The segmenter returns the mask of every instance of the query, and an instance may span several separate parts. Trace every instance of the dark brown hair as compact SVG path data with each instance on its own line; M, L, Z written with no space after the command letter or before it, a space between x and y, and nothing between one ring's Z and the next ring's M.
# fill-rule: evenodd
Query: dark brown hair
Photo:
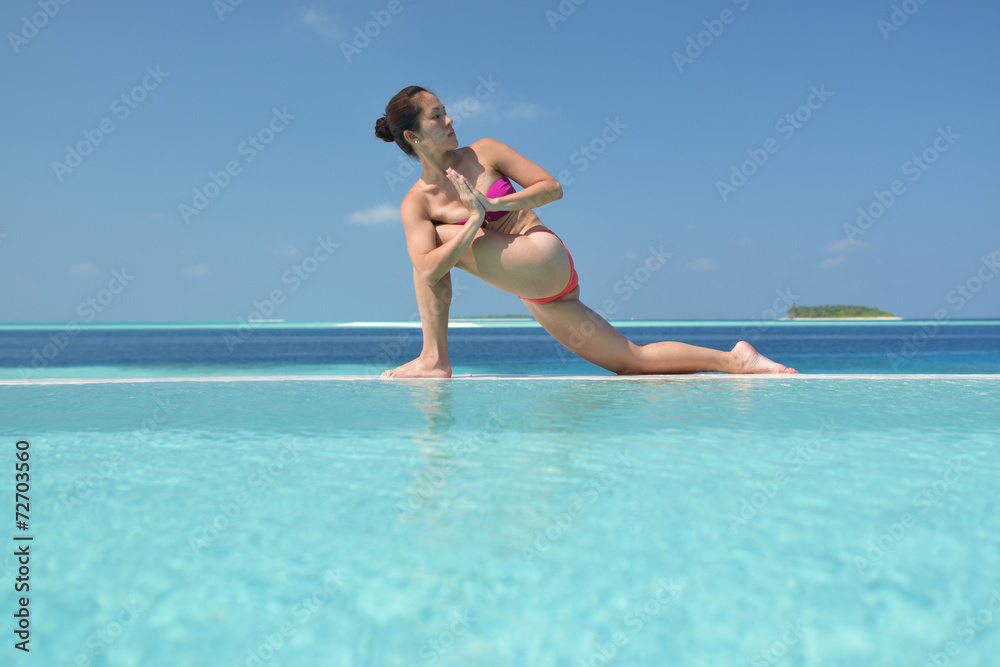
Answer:
M418 130L422 110L415 97L422 92L429 92L425 88L413 85L403 89L392 98L386 107L385 114L375 122L375 136L387 142L395 142L406 154L412 157L416 157L415 151L408 141L402 136L405 130Z

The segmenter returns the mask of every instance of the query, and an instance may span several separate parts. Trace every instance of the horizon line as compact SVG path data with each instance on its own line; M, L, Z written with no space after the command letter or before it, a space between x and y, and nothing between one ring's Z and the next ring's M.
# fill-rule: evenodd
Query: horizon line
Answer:
M240 320L233 322L104 322L100 323L42 322L0 323L0 330L44 330L63 329L69 331L135 328L158 329L198 328L209 329L229 329L247 327L254 329L325 328L418 328L422 325L416 320L300 321L253 321ZM854 317L850 318L714 319L649 319L607 320L614 326L688 326L709 324L713 325L752 326L806 326L875 324L890 326L930 323L935 325L972 324L1000 324L1000 317L959 319ZM534 318L509 316L450 317L449 328L489 328L541 326Z

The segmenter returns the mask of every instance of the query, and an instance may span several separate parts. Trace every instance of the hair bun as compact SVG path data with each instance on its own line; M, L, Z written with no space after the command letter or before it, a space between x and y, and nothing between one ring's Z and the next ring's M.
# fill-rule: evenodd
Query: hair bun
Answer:
M385 116L383 116L376 121L375 126L375 136L386 142L392 142L395 140L389 127L389 125Z

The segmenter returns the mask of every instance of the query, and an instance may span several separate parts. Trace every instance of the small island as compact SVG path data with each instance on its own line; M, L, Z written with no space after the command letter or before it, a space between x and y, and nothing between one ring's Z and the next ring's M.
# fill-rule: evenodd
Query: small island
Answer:
M903 319L889 312L865 306L843 305L807 306L792 305L789 309L787 320L863 319L868 320L874 319L885 320L898 320Z

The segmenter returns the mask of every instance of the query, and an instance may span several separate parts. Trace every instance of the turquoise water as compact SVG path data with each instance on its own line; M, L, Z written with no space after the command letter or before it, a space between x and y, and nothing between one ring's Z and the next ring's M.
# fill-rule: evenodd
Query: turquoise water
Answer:
M1000 650L1000 409L1000 377L878 377L844 377L489 378L448 381L383 382L365 379L0 385L0 443L11 461L16 439L30 440L32 469L32 655L12 664L148 666L409 665L922 665L927 664L994 665ZM13 556L0 557L4 633L12 629Z
M0 379L35 379L75 377L137 377L247 375L378 375L419 355L421 339L418 323L353 323L271 323L200 325L0 325ZM747 340L765 354L804 373L953 374L1000 373L1000 321L996 320L947 320L871 322L701 321L615 322L615 326L636 343L674 340L729 351L738 340ZM535 321L477 321L451 322L449 333L449 353L456 374L609 375L606 371L581 359L552 339Z

